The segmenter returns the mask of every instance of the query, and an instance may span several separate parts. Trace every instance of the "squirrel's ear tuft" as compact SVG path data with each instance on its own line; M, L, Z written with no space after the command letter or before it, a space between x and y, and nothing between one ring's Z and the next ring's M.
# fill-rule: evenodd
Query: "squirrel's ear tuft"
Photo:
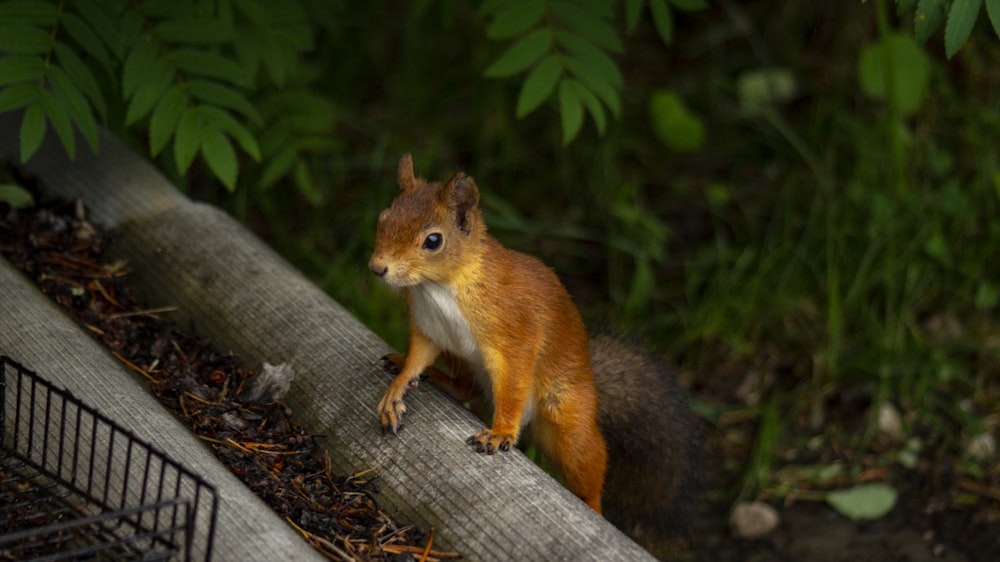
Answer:
M401 191L404 192L411 190L416 184L416 179L414 175L412 158L410 154L406 153L400 159L398 170L398 183Z
M444 199L443 203L454 211L456 224L460 230L466 234L470 233L469 215L477 208L479 201L479 193L478 188L473 178L459 171L446 185L442 193Z

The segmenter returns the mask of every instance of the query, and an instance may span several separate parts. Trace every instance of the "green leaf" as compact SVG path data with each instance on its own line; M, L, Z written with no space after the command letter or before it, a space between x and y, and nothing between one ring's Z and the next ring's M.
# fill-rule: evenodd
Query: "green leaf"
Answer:
M874 99L885 101L889 92L886 87L887 57L891 55L891 61L895 83L896 103L901 115L908 115L914 113L921 107L930 83L930 66L926 54L909 36L897 33L893 33L884 39L862 48L858 68L858 78L861 89L866 95Z
M60 20L62 28L66 30L67 34L83 48L81 49L92 57L105 68L111 69L113 66L112 60L105 47L103 42L93 30L86 22L72 14L63 14Z
M1000 0L985 0L987 12L993 28L996 34L1000 37Z
M178 49L170 54L171 59L185 72L201 76L218 79L239 86L249 86L245 70L240 65L230 58L214 53L191 49Z
M563 136L563 146L568 145L578 134L583 122L583 106L580 98L576 95L575 91L568 83L570 79L565 79L560 82L559 91L560 112Z
M552 46L552 31L546 27L533 32L518 40L485 71L484 75L488 77L499 78L510 76L521 72L529 68L542 58Z
M249 118L257 125L263 125L263 119L257 110L243 94L229 87L213 81L195 79L188 83L188 90L198 100L211 104L238 111Z
M706 0L670 0L670 4L682 11L690 12L707 9L709 6Z
M225 132L235 139L242 149L255 160L259 162L261 158L260 149L256 139L252 133L245 127L234 119L227 111L211 106L201 106L200 111L205 121L216 128Z
M674 28L672 15L670 9L667 5L665 0L649 0L650 9L653 19L654 25L661 40L666 46L672 43Z
M297 142L284 145L277 154L269 158L258 184L263 189L268 188L290 172L292 167L298 160L300 148Z
M127 10L121 19L118 26L119 32L114 38L114 45L112 49L118 59L125 59L133 47L135 43L145 40L149 40L148 35L145 31L146 21L138 11L132 10Z
M154 31L163 41L185 44L217 44L231 42L235 35L233 28L218 20L200 17L185 17L161 21L155 26Z
M918 44L924 44L930 37L944 22L949 0L919 0L914 18L914 34Z
M125 119L125 124L130 125L145 117L154 107L170 86L176 79L175 69L163 59L155 59L143 83L139 85L127 108Z
M595 72L603 77L616 88L621 88L625 83L617 65L604 51L577 35L572 33L560 30L556 32L556 38L558 43L566 48L566 50L587 65L593 68Z
M603 108L597 97L581 83L571 78L564 78L562 84L571 89L584 105L592 116L599 133L603 135L606 128L606 116Z
M544 16L546 4L542 1L536 0L522 0L506 4L503 10L494 16L493 20L487 29L487 37L495 40L506 39L520 35L538 24Z
M146 81L158 58L159 43L148 36L142 36L133 46L125 61L122 71L122 87L124 99L131 99L140 85Z
M151 155L155 157L166 145L174 134L187 107L188 97L181 85L174 83L161 98L153 111L149 127L150 149Z
M175 134L174 143L174 155L176 164L180 173L185 174L201 147L204 125L199 113L199 108L188 108L182 115Z
M649 108L650 117L654 131L659 139L670 148L680 152L688 152L700 150L704 145L704 125L699 117L688 109L681 98L671 90L658 90L652 95Z
M644 0L625 0L624 6L625 10L626 32L629 34L633 34L639 23L644 5Z
M53 65L48 73L57 99L64 107L69 116L83 135L92 149L96 154L98 147L98 128L89 103L72 78L59 67Z
M112 19L112 15L117 16L117 8L104 1L95 2L94 0L73 0L72 5L77 13L82 17L105 46L118 56L116 48L118 38L121 34L121 19L116 17Z
M47 53L51 44L50 34L44 30L31 25L19 24L0 24L0 52L11 54L37 55Z
M32 24L44 27L51 27L57 22L58 8L54 3L35 1L7 1L0 3L0 21Z
M586 87L597 95L605 104L614 116L618 116L621 110L621 101L616 89L603 77L598 75L593 69L574 57L566 57L563 61L570 73L575 77Z
M25 107L33 103L39 96L41 91L37 83L23 83L7 87L7 88L0 90L0 113Z
M0 202L6 203L16 209L28 208L34 205L34 201L31 193L19 185L10 183L0 183Z
M947 58L951 59L965 43L971 33L981 8L982 0L954 0L948 15L945 33L945 46Z
M46 129L46 122L41 100L38 98L35 102L28 106L23 115L19 134L21 163L26 163L39 148L45 135Z
M607 21L596 16L590 12L581 8L580 4L557 0L551 3L551 8L558 19L567 26L580 35L592 41L601 47L615 53L623 53L623 46L615 30Z
M223 133L216 129L208 128L204 131L201 147L202 153L209 167L227 188L231 192L235 190L238 171L237 157L229 140Z
M300 158L295 164L293 171L293 176L295 184L299 191L306 199L310 203L314 205L319 205L321 198L317 186L307 162Z
M62 96L56 97L46 91L42 93L41 103L44 111L61 141L71 161L75 159L76 149L75 136L72 124L69 115L65 100Z
M924 251L929 255L942 264L946 266L951 266L953 262L952 255L948 241L939 227L937 227L924 244Z
M105 100L97 80L91 71L72 49L61 43L57 43L55 47L56 59L70 79L88 99L102 120L106 118L107 108Z
M44 77L46 71L44 58L36 56L23 56L13 55L11 56L0 56L0 85L14 84L27 81L38 80Z
M860 484L848 489L828 493L826 497L827 502L839 513L853 520L866 519L876 519L888 514L896 504L898 494L896 490L886 484L878 483L871 483L867 484Z
M916 6L917 0L897 0L897 15L901 14L908 11Z
M987 310L995 307L1000 301L1000 290L994 285L985 281L980 281L977 286L974 301L976 308L983 310Z
M516 114L519 118L529 114L548 98L552 93L562 74L562 68L556 55L550 55L545 58L529 73L522 86L517 105Z
M144 0L141 4L141 14L145 17L151 19L164 19L179 18L187 16L193 8L193 2L188 1L166 0Z

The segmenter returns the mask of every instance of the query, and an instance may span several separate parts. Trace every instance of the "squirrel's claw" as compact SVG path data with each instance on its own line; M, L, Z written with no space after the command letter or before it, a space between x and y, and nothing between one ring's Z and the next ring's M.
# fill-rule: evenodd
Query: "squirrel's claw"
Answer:
M399 428L401 427L401 421L406 408L403 398L405 391L405 386L403 391L397 391L392 385L382 397L377 406L376 410L379 416L382 427L383 435L387 430L391 430L394 435L398 435Z
M509 434L501 435L493 432L492 429L484 429L479 431L467 438L466 443L470 445L479 453L483 453L491 455L498 451L509 451L514 442L514 436Z

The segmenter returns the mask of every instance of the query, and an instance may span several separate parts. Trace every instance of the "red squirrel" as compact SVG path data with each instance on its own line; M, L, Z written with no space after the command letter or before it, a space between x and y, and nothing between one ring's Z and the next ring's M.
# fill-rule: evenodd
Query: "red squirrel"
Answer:
M444 183L429 182L415 176L410 155L403 155L398 168L399 196L378 217L375 247L368 268L389 286L401 289L409 308L408 351L384 358L397 374L376 407L383 429L397 432L406 409L403 398L423 373L461 400L486 399L493 407L493 426L474 433L466 440L477 452L490 454L511 449L527 427L530 440L559 471L569 490L656 555L665 556L675 551L686 530L697 482L700 441L698 428L678 386L666 369L640 348L616 338L602 335L589 340L581 315L555 273L536 258L504 247L488 233L479 206L479 191L474 179L460 172ZM450 376L433 367L439 355L451 371Z

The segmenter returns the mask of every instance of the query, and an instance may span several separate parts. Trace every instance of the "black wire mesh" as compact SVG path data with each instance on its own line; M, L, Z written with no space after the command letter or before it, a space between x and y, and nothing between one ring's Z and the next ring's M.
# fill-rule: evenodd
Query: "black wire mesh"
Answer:
M215 489L185 468L66 391L57 388L9 358L0 355L0 497L0 560L210 560L218 502Z

